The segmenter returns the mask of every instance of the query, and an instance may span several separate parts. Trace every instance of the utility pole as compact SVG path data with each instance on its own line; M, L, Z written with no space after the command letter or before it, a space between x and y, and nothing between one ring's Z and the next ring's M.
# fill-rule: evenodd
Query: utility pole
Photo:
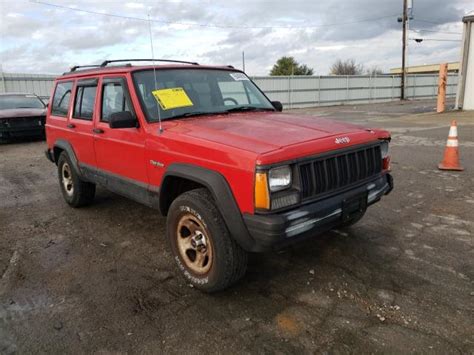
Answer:
M6 88L5 77L3 70L2 64L0 62L0 79L2 83L2 90L0 90L0 92L7 92Z
M242 53L242 71L245 72L245 54L243 50Z
M406 62L406 56L407 24L408 16L407 12L408 8L408 3L407 5L408 0L403 0L403 7L402 26L403 30L402 31L402 65L401 88L401 95L400 99L403 100L405 99L405 86L406 70L405 66Z

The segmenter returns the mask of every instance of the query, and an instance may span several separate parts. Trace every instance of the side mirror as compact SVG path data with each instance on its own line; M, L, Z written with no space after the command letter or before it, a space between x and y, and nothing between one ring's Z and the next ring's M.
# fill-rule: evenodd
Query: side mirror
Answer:
M283 108L283 106L281 102L279 101L273 101L271 102L273 106L277 111L282 112Z
M123 111L119 112L116 112L111 114L109 118L109 124L110 128L136 128L137 126L137 119L128 111Z

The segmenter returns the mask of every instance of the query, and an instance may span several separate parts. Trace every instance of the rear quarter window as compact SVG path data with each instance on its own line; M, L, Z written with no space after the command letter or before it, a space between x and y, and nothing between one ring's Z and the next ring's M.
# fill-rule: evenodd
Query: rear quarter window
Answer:
M66 117L67 116L70 103L71 99L71 95L73 83L71 82L61 82L57 84L56 88L52 102L52 106L51 113L53 115Z

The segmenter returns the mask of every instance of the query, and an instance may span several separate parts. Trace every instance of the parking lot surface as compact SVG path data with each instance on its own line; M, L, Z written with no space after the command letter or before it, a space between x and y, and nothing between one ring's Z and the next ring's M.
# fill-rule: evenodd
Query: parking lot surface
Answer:
M247 275L236 287L214 295L201 294L186 284L175 267L165 237L165 219L153 210L101 189L97 192L96 203L87 208L73 209L67 206L60 194L55 167L44 156L45 142L17 142L0 145L0 353L82 353L86 352L155 353L407 353L474 353L474 112L451 112L434 115L435 101L412 102L293 110L297 113L322 116L390 130L393 136L391 151L395 190L379 203L371 207L362 221L347 230L337 230L285 250L252 256ZM462 172L443 172L436 169L441 161L451 119L458 120Z

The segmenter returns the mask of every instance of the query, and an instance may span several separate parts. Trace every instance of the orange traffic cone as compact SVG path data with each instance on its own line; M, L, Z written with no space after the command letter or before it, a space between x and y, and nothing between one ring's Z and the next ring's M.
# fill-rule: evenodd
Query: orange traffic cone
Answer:
M437 166L441 170L449 170L460 171L464 170L459 163L458 141L457 134L457 125L455 120L453 120L450 128L446 146L444 154L444 158L442 162Z

